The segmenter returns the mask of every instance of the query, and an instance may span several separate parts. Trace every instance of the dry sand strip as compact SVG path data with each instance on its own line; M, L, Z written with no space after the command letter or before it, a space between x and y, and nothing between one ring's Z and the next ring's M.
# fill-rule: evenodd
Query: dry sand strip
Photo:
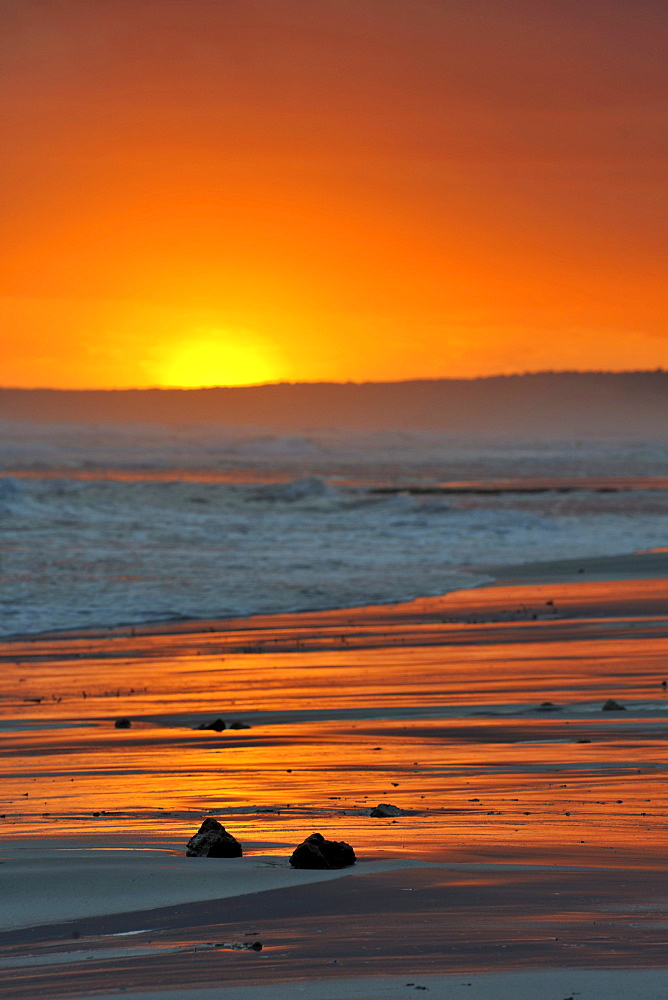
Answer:
M364 861L349 868L325 871L292 869L285 858L256 856L230 859L185 858L166 851L142 850L57 850L27 846L19 841L0 853L0 878L4 900L0 906L0 938L5 932L51 924L75 923L108 916L157 909L210 900L221 900L260 892L321 883L342 877L419 867L433 867L430 863L408 860Z
M428 976L419 976L415 979L389 976L309 980L307 984L299 980L287 984L275 983L263 985L229 987L224 984L213 988L140 992L116 992L91 995L90 1000L173 1000L295 1000L302 997L311 1000L403 1000L428 994L434 1000L664 1000L668 994L668 972L662 969L642 970L625 970L544 969L540 971Z
M53 1000L83 1000L104 996L183 1000L217 996L270 998L265 984L272 983L272 998L304 995L314 998L405 996L424 987L436 995L480 997L506 996L561 1000L571 996L649 1000L668 995L668 972L665 968L665 929L668 901L659 871L504 865L445 865L400 866L359 865L347 876L323 882L308 872L288 872L292 885L258 891L268 875L251 862L247 867L253 888L246 894L127 912L116 909L125 894L109 880L98 888L105 890L108 914L9 930L0 935L0 998L18 1000L43 996ZM214 858L188 862L223 886L233 863ZM156 882L137 870L147 904L155 903ZM518 968L538 992L511 992ZM69 888L71 907L76 907L86 887L73 876ZM496 972L471 986L473 973L492 969ZM630 992L611 992L626 974ZM392 986L389 993L375 992L381 980ZM495 983L509 983L506 994L498 991ZM256 941L263 945L257 952L248 947Z
M510 565L498 565L485 569L499 581L506 583L551 583L575 581L584 582L591 581L665 578L668 573L668 549L659 549L652 551L631 553L609 556L577 558L546 561L536 561Z

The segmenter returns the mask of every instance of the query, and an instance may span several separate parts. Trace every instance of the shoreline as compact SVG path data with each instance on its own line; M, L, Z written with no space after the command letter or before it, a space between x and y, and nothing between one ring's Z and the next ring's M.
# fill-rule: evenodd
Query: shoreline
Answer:
M62 629L0 636L0 652L6 645L46 641L57 642L112 639L118 636L163 636L209 632L254 631L256 627L264 628L272 621L279 627L284 622L293 628L296 620L326 627L328 623L339 621L343 624L351 616L379 619L394 612L401 615L404 610L409 615L418 607L421 614L430 614L443 615L443 604L463 602L459 595L468 595L494 588L518 586L525 584L572 584L620 580L668 578L668 550L576 559L544 561L476 567L475 571L488 576L485 581L438 594L375 604L360 604L314 610L261 613L223 618L186 618L175 620L158 620L74 629Z

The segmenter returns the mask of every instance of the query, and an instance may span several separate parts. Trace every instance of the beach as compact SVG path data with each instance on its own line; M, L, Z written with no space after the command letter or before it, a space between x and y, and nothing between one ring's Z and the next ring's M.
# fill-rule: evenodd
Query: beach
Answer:
M662 169L667 3L464 0L6 0L1 4L5 155L0 357L0 1000L397 1000L423 994L439 1000L668 1000L668 336L665 319L665 173Z
M315 996L328 1000L401 996L424 990L441 997L657 997L665 995L666 862L665 721L668 708L668 556L658 553L502 567L494 585L394 605L195 623L179 622L7 638L2 644L3 885L0 996L123 997L162 1000ZM315 830L354 846L358 863L336 871L293 870L287 861L294 847ZM206 816L214 816L243 844L243 858L185 858L185 845ZM396 817L371 818L379 802L397 806ZM221 717L225 730L198 729Z

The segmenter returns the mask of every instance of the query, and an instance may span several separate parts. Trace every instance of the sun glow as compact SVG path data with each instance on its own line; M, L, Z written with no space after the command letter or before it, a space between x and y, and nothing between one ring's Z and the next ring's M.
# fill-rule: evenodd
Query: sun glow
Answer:
M261 343L255 334L244 330L200 330L193 333L192 338L172 345L166 358L157 368L159 384L165 387L194 388L212 386L234 386L255 384L279 380L281 375L271 348Z

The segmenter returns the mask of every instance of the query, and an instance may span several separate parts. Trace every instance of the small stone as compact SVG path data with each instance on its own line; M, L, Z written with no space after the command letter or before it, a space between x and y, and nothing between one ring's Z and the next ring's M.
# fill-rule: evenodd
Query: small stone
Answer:
M186 848L186 857L206 857L229 858L242 856L242 848L238 841L214 818L206 818L197 833L188 842Z
M211 730L219 732L224 731L226 728L225 722L220 718L216 718L213 722L209 723L203 723L196 727L199 730Z
M402 815L402 810L398 807L394 805L385 803L379 803L371 812L369 816L379 818L388 818Z
M626 707L613 699L608 699L602 706L602 711L621 711L626 710Z
M115 728L120 729L127 729L131 728L131 723L130 719L126 718L118 718L114 724Z
M229 726L229 730L237 730L250 729L251 726L239 720L234 720L236 721L231 722Z
M215 942L208 946L218 949L243 950L248 950L258 952L263 949L263 944L259 941L255 941L253 942L243 942L239 943L235 942L227 942L215 943Z
M337 869L355 864L356 858L353 848L345 842L336 842L327 840L319 833L314 833L295 849L290 859L291 867L305 869Z

